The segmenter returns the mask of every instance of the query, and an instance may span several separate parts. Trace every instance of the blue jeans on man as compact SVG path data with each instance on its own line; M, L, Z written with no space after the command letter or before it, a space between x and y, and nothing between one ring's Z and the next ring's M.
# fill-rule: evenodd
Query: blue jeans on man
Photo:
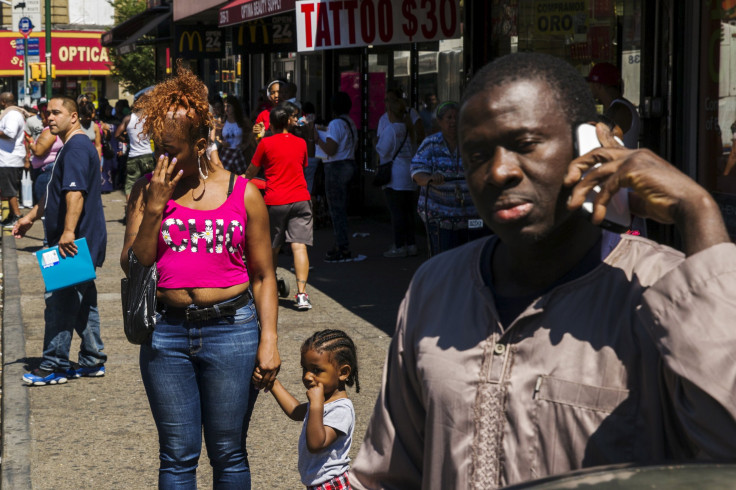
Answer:
M81 367L92 367L104 364L108 357L103 351L104 346L100 334L100 320L97 299L97 292L95 282L91 281L62 289L45 293L45 326L43 359L39 368L50 371L67 371L70 367L69 357L73 334L76 330L81 340L78 362Z
M349 247L347 212L348 192L348 187L354 172L355 163L354 160L343 160L341 161L329 162L324 164L325 180L325 192L333 227L336 248L346 251Z

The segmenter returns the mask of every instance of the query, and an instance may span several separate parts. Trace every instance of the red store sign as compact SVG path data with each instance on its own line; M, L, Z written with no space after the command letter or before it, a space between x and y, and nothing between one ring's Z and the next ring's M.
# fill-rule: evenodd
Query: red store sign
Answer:
M101 46L100 41L103 31L52 31L52 63L56 66L56 76L102 76L110 74L110 62L107 48ZM0 33L0 76L23 76L24 58L16 54L16 41L21 38L20 33L5 31ZM29 38L39 38L40 61L45 62L45 36L44 32L34 33Z
M461 37L461 20L459 0L404 0L400 2L388 0L303 0L296 3L297 45L299 52L373 45L382 45L430 41Z
M264 17L287 12L294 10L295 0L237 0L220 8L218 27L224 27L234 25Z

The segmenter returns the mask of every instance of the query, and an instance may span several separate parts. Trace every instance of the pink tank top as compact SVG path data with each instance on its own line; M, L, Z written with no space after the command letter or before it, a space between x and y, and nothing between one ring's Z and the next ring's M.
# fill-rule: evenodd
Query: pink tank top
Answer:
M164 212L158 240L157 266L159 277L157 287L171 289L194 288L222 288L249 282L249 277L243 258L245 246L245 232L247 217L244 201L244 196L247 180L237 177L231 194L221 206L213 210L196 210L179 205L173 200L169 201Z

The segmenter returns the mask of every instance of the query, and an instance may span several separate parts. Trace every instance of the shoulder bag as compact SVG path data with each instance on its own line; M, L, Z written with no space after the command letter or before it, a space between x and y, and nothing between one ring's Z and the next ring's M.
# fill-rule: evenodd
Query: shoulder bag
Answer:
M140 264L131 247L128 252L129 264L128 277L121 279L121 294L123 314L124 330L127 340L133 344L142 344L148 340L153 332L156 321L157 268L155 263L147 267Z
M381 187L388 184L391 180L392 172L392 163L396 158L403 147L406 140L408 136L408 128L406 128L405 135L401 143L395 153L391 161L379 165L373 178L372 185L377 187Z

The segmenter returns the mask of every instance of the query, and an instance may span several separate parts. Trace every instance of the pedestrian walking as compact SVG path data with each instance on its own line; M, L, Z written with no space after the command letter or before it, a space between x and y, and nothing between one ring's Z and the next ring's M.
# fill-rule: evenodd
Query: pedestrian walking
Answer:
M221 130L222 148L219 152L219 156L222 163L227 170L238 175L244 174L249 164L249 159L253 154L255 143L255 135L253 135L250 122L246 122L238 99L234 96L226 96L224 106L225 120Z
M265 192L264 199L268 209L271 233L274 267L281 247L286 243L290 244L293 256L297 288L295 299L297 309L305 310L313 308L306 290L309 268L309 260L307 246L313 245L313 224L311 198L304 175L304 169L308 164L307 146L305 140L289 132L296 123L299 111L298 107L288 101L277 105L270 113L272 135L263 139L258 146L251 164L246 173L246 178L253 178L263 167L265 178Z
M310 490L340 490L351 489L348 476L349 460L348 454L351 446L355 421L353 404L348 397L346 388L355 385L357 394L360 390L356 347L351 338L341 330L324 330L315 333L302 344L301 351L302 381L307 391L307 403L301 403L276 379L271 392L286 415L294 421L303 421L303 426L298 445L299 455L298 467L302 483Z
M8 201L10 212L5 220L0 223L6 229L12 229L21 216L19 199L21 186L21 180L27 154L25 144L25 120L29 114L15 104L15 96L9 92L2 92L0 96L0 147L0 195L3 201Z
M389 258L416 256L418 252L415 237L416 198L415 191L417 186L412 179L410 172L413 142L411 137L414 133L413 124L402 99L394 98L387 102L388 107L389 123L383 126L383 132L379 135L376 150L379 156L379 165L391 165L391 179L383 188L390 213L393 232L393 244L382 256Z
M77 255L77 247L73 240L85 237L94 266L100 268L104 262L107 238L106 225L101 198L100 160L96 148L81 128L78 107L74 99L64 96L55 96L48 102L49 126L52 135L58 135L64 144L57 156L45 196L30 212L14 225L13 235L22 238L35 222L44 216L48 242L51 246L58 245L61 257ZM69 378L104 376L107 357L100 333L100 323L95 280L66 288L45 293L45 328L42 360L39 367L24 375L23 380L26 384L38 386L66 383ZM82 339L77 364L69 360L72 337L75 330Z
M325 254L325 262L347 262L355 259L352 255L349 245L347 212L348 194L348 188L356 168L355 153L358 141L357 129L349 114L352 104L350 97L346 92L336 92L331 101L333 113L335 117L328 125L326 138L322 138L317 128L313 129L315 143L328 157L323 159L325 176L325 190L330 214L332 221L335 240L334 247Z
M271 387L280 366L276 335L278 305L266 206L257 187L209 160L206 152L213 120L202 83L191 71L179 65L176 76L156 85L140 103L141 133L152 137L158 156L152 177L139 179L133 187L127 207L126 237L120 259L123 270L127 270L129 249L143 266L157 266L158 278L156 325L151 338L140 347L141 374L158 432L160 457L159 487L163 489L196 488L196 470L201 450L203 431L213 472L213 487L249 489L251 480L246 450L247 430L258 389ZM259 381L250 383L254 373Z
M149 136L142 131L144 121L140 115L140 106L147 94L142 94L134 103L132 112L124 117L116 130L114 135L119 141L124 142L125 140L123 135L127 133L127 138L129 143L126 164L126 172L125 188L126 199L130 195L134 183L141 177L151 172L155 165Z

